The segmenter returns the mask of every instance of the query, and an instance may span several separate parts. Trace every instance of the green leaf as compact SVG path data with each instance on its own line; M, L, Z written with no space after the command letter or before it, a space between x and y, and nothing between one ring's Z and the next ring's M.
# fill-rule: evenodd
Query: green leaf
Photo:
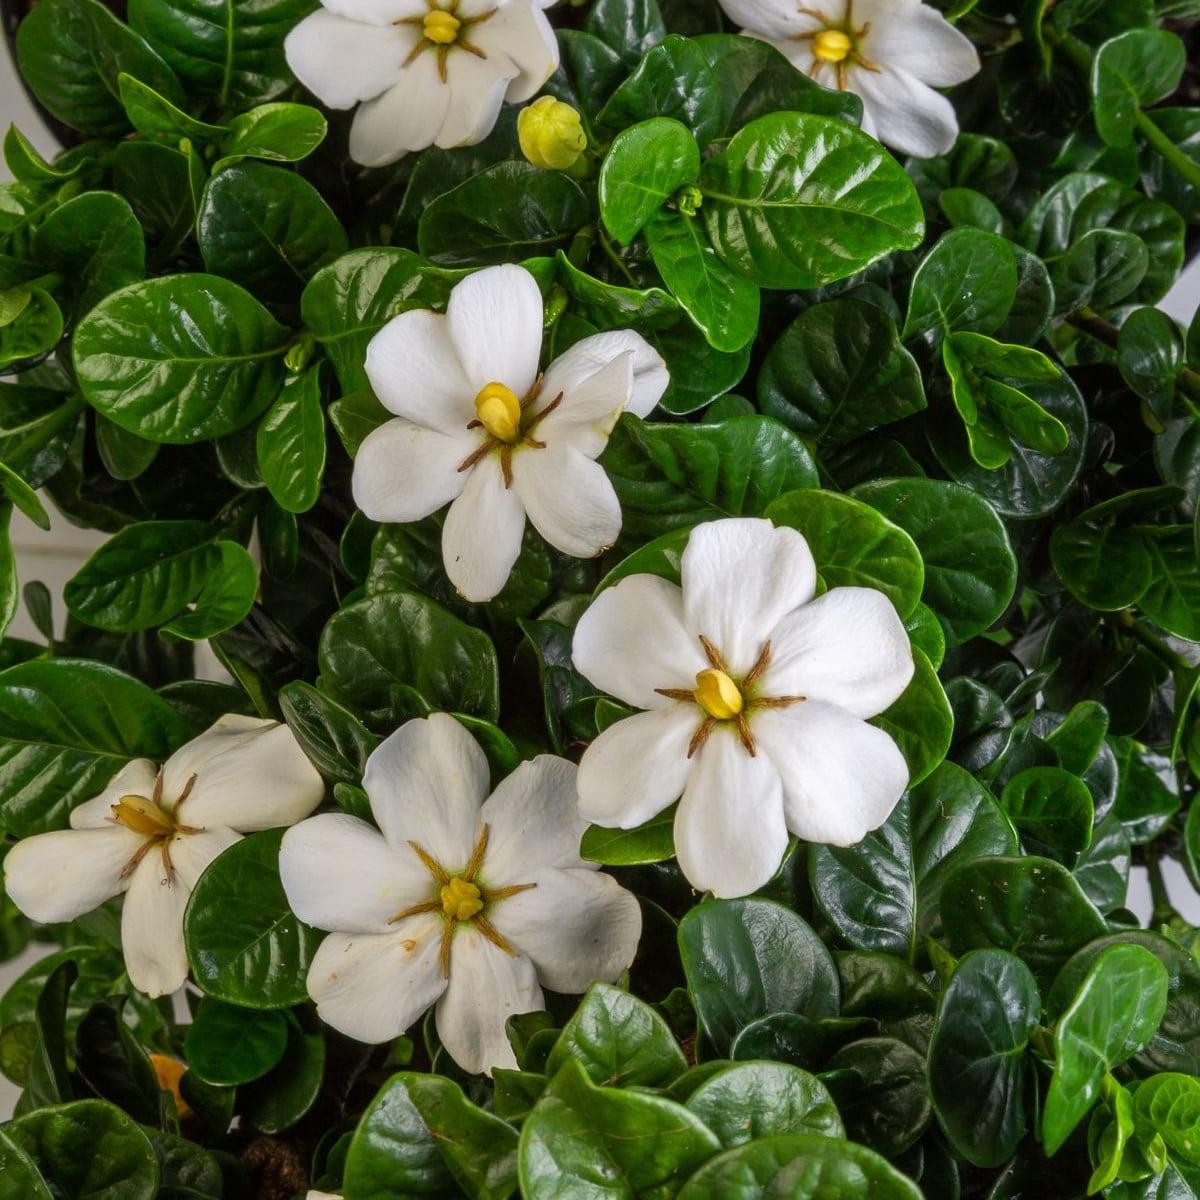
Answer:
M923 939L937 932L941 889L947 876L956 865L982 856L1010 854L1017 850L1015 835L985 787L959 766L945 762L900 800L885 824L852 847L814 845L809 848L809 872L814 894L822 913L844 940L858 949L884 951L915 962Z
M1095 962L1068 1009L1062 1014L1055 1029L1055 1067L1043 1114L1043 1139L1047 1156L1055 1153L1091 1108L1108 1073L1145 1047L1156 1032L1165 1012L1168 996L1168 971L1147 949L1134 945L1116 945L1104 951Z
M17 838L66 826L68 813L75 805L98 794L111 777L133 757L147 757L160 763L195 732L173 707L142 683L103 663L64 659L24 662L0 673L0 826Z
M912 536L924 563L923 601L937 614L945 630L948 645L961 644L983 632L1003 615L1013 596L1017 579L1017 565L1006 529L989 504L965 486L918 477L871 482L854 489L853 497L870 505Z
M705 163L701 185L706 199L702 210L715 250L735 272L767 288L809 288L822 286L855 273L893 251L916 248L924 233L920 201L906 174L875 140L843 122L813 114L777 113L751 122L736 135L721 154Z
M157 1124L160 1114L160 1089L153 1065L136 1036L122 1017L126 997L111 997L94 1003L80 1022L75 1037L75 1064L90 1089L102 1098L113 1102L136 1119L147 1124Z
M325 1039L322 1033L303 1033L294 1022L289 1024L287 1048L278 1065L264 1076L244 1088L239 1094L243 1114L258 1131L269 1135L282 1133L303 1118L316 1102L325 1079L326 1053Z
M837 1016L839 987L833 961L821 940L798 915L776 903L755 899L707 901L688 911L680 922L678 933L680 952L700 1027L719 1055L727 1052L736 1034L755 1019L776 1012L793 1012L814 1018Z
M590 989L564 1028L546 1062L545 1072L552 1077L569 1059L579 1063L596 1084L615 1087L664 1087L686 1070L688 1064L668 1025L650 1006L629 993L602 983L595 983Z
M574 266L563 252L559 251L556 256L560 281L567 292L577 303L579 315L600 330L626 328L632 325L665 329L678 324L682 311L677 301L661 288L654 287L642 289L619 286L596 279Z
M1084 781L1069 771L1056 766L1034 766L1019 772L1005 783L1001 799L1006 813L1021 832L1056 850L1068 853L1083 852L1091 842L1094 818L1092 795Z
M1130 313L1120 327L1117 346L1118 364L1123 380L1139 397L1148 403L1155 414L1164 421L1170 416L1174 399L1177 375L1184 360L1183 338L1175 322L1165 313L1150 307L1142 307Z
M801 313L774 344L759 374L757 389L760 408L795 431L824 443L841 443L924 410L926 402L919 369L910 354L901 346L894 321L880 308L861 300L847 298L816 304Z
M259 576L257 564L248 551L238 543L221 539L215 544L218 554L217 561L191 607L165 624L161 631L163 635L189 641L206 641L240 624L250 613L258 594Z
M929 1079L937 1119L955 1151L977 1167L990 1168L1005 1164L1025 1135L1032 1116L1029 1094L1034 1062L1027 1054L1028 1040L1040 1021L1041 1001L1038 986L1028 967L1012 954L996 949L973 950L960 961L941 995L929 1051Z
M589 13L586 23L586 32L598 39L617 53L627 67L631 67L649 50L665 37L666 31L657 0L597 0Z
M263 479L274 500L287 512L305 513L315 505L320 495L326 457L324 413L321 402L320 369L318 364L298 376L289 378L279 396L257 427L257 458Z
M293 681L280 690L279 701L284 717L304 752L327 780L357 785L361 779L367 758L380 740L369 732L349 710L303 681Z
M266 0L266 4L250 0L130 0L129 24L148 40L193 91L212 97L220 110L238 110L279 95L294 82L283 53L283 39L292 27L315 6L308 0Z
M1200 1167L1200 1081L1193 1076L1174 1073L1163 1073L1143 1082L1134 1094L1135 1121L1147 1123L1151 1129L1162 1136L1170 1151L1185 1163Z
M52 1194L33 1160L4 1129L0 1126L0 1196L5 1200L53 1200Z
M1166 631L1189 641L1200 641L1200 567L1197 562L1194 533L1191 525L1157 526L1151 531L1142 529L1137 533L1144 539L1151 561L1151 583L1137 601L1143 612Z
M720 352L734 352L748 345L757 333L760 301L757 285L735 274L715 252L699 219L682 213L660 212L650 218L644 230L652 258L665 283L704 334L709 344Z
M695 182L699 178L700 154L695 139L685 126L674 120L660 117L637 124L617 135L602 164L599 179L599 197L601 217L612 236L625 245L632 242L650 218L671 199L683 184Z
M606 1190L617 1196L639 1196L670 1188L719 1150L721 1145L700 1119L675 1102L650 1094L594 1086L581 1065L570 1060L564 1064L522 1126L519 1153L521 1193L528 1200L548 1200L568 1194L591 1194L597 1175L609 1182Z
M16 45L21 74L42 105L64 123L86 134L101 136L122 135L130 124L119 98L118 76L123 72L133 76L173 102L182 102L182 92L174 73L149 45L97 0L48 0L23 18L17 32Z
M39 262L63 274L71 282L66 309L77 317L85 314L109 293L145 278L145 241L141 227L130 205L121 197L112 192L94 191L73 198L54 210L40 226L34 238L34 252Z
M1119 779L1113 810L1135 844L1148 842L1163 832L1181 805L1172 765L1166 757L1144 748L1130 738L1112 737L1110 743L1116 757Z
M978 229L962 228L945 233L921 262L913 276L903 334L905 340L931 334L935 346L948 334L957 330L992 332L1005 320L1015 301L1018 279L1016 261L1012 246L1005 238Z
M995 947L1013 952L1027 964L1041 983L1046 984L1080 946L1106 932L1106 923L1068 871L1055 861L1035 856L983 858L957 866L944 881L941 899L941 917L951 950L958 955L979 947Z
M185 914L184 930L189 960L196 984L210 997L247 1008L267 1010L288 1007L306 1000L305 977L320 936L291 913L279 876L278 853L284 830L272 830L249 835L229 847L207 868L193 889Z
M63 317L58 305L50 295L40 288L21 288L0 294L0 305L7 298L17 300L17 310L11 321L0 325L0 368L8 368L13 364L45 354L57 344L63 333Z
M3 147L4 161L15 180L31 184L59 184L78 174L83 166L82 161L75 161L71 166L61 167L48 163L24 134L13 123L4 136Z
M652 424L626 414L620 418L601 460L621 501L625 529L635 534L650 534L674 527L690 526L714 517L737 515L762 515L779 496L800 488L815 488L819 482L813 458L800 438L771 419L756 414L737 417L715 424Z
M674 856L673 830L675 811L672 806L640 826L627 830L591 825L583 835L579 855L586 860L612 866L634 866L663 861Z
M219 137L225 130L224 126L207 124L192 117L154 89L131 75L122 72L118 77L119 99L135 129L145 137L175 145L183 138L194 140L201 144Z
M694 39L671 35L646 53L633 72L617 89L595 119L599 126L621 130L649 118L670 118L682 123L703 147L722 132L722 106L714 74L702 49ZM694 174L684 182L693 182L699 172L699 159L697 155Z
M238 283L266 303L293 307L299 289L320 269L348 250L349 243L340 222L315 188L294 171L248 160L215 173L205 188L197 216L197 240L207 271Z
M0 461L0 493L32 522L44 531L50 531L51 521L42 503L34 489L15 470Z
M435 709L497 719L499 712L497 655L488 634L463 623L433 601L412 592L387 592L342 608L325 626L318 653L323 689L349 707L377 715L388 724L392 707L391 688L397 684L413 688Z
M343 1190L364 1200L386 1200L399 1195L467 1195L476 1200L505 1200L516 1193L517 1133L508 1123L470 1103L457 1083L440 1076L405 1072L393 1076L378 1093L360 1121L346 1156Z
M1113 146L1128 146L1133 143L1137 116L1140 109L1149 107L1173 93L1181 80L1186 62L1186 48L1178 36L1167 31L1150 29L1131 29L1099 46L1091 65L1091 82L1093 114L1097 131L1106 144Z
M290 336L255 299L236 284L209 274L165 276L133 285L106 297L79 325L73 345L75 367L84 396L97 409L124 429L156 442L188 443L215 438L242 428L264 412L277 393L283 377L282 357Z
M856 1142L866 1143L878 1153L893 1158L912 1148L932 1122L933 1113L926 1076L925 1053L894 1037L868 1037L852 1042L838 1050L828 1061L825 1072L830 1090L846 1123L847 1135Z
M868 1147L819 1134L789 1133L759 1139L714 1157L695 1173L678 1193L678 1200L766 1200L770 1197L785 1196L790 1200L921 1200L922 1193L913 1182Z
M64 587L63 598L72 614L86 623L113 632L130 632L160 626L181 612L197 596L222 559L212 524L199 521L148 521L126 527L98 548Z
M561 172L542 171L525 162L502 162L480 172L434 200L421 215L417 239L421 254L439 264L455 267L502 263L538 255L552 255L558 248L565 248L578 230L589 222L589 203L578 184Z
M236 116L228 124L226 133L220 144L221 157L214 166L214 173L244 158L264 159L275 162L296 162L308 157L323 141L327 131L326 120L319 110L308 105L286 102L274 102L260 105Z
M205 1083L216 1086L230 1086L248 1083L265 1075L282 1059L287 1043L288 1024L282 1013L266 1010L261 1012L212 999L205 999L200 1004L186 1035L185 1050L188 1067Z
M159 1191L159 1167L152 1145L136 1123L109 1102L89 1099L39 1109L17 1117L3 1128L7 1140L35 1164L43 1179L53 1186L53 1195L79 1200L111 1196L120 1200L154 1200Z
M872 507L857 499L828 491L805 490L786 493L768 507L764 515L776 524L798 529L808 541L819 572L828 587L849 586L871 587L884 593L904 620L911 614L920 600L925 576L920 552L911 537Z
M823 1084L808 1072L787 1064L762 1062L736 1065L717 1071L703 1082L686 1100L686 1107L703 1121L727 1149L760 1139L781 1134L816 1134L831 1138L844 1138L845 1130L832 1098Z

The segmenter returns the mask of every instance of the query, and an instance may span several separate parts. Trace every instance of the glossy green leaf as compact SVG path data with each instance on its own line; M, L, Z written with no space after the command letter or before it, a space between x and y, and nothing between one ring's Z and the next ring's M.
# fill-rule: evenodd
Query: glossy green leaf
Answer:
M320 367L316 366L289 380L258 426L257 439L257 457L264 482L276 502L288 512L301 513L313 507L319 498L326 459L326 446L324 413L321 402Z
M250 553L238 543L226 540L216 542L217 560L190 608L179 614L162 627L162 635L188 641L207 641L241 623L249 614L257 598L259 587L258 567Z
M308 1113L316 1102L325 1081L326 1059L326 1043L322 1033L303 1033L294 1024L289 1024L287 1047L278 1065L264 1076L243 1088L239 1096L245 1116L256 1129L268 1135L279 1134L294 1125Z
M1105 142L1113 146L1126 146L1132 143L1139 110L1151 106L1174 92L1183 74L1186 57L1185 45L1175 34L1158 30L1132 29L1102 44L1097 51L1091 67L1091 81L1093 112L1097 131Z
M871 719L871 723L886 732L898 746L908 766L910 786L920 783L941 763L950 749L954 728L954 719L950 705L935 670L922 650L914 645L911 649L916 673L903 693L886 711Z
M1018 280L1016 261L1011 244L1000 236L977 229L955 229L943 235L922 261L913 276L903 334L905 340L931 334L936 345L950 332L962 330L988 333L998 328L1007 316L1015 300Z
M1006 813L1021 832L1056 850L1070 853L1084 851L1091 842L1094 817L1094 807L1091 793L1082 779L1059 767L1035 766L1019 772L1005 783L1001 799Z
M283 715L301 747L324 777L329 781L357 784L361 779L367 758L377 745L379 739L369 732L349 710L303 681L293 681L280 690L279 699Z
M279 1063L286 1049L288 1024L280 1012L239 1007L213 999L207 999L200 1004L186 1034L185 1051L189 1069L206 1083L216 1086L229 1086L243 1084L262 1077Z
M697 182L700 169L700 153L694 137L678 120L659 117L633 125L616 136L602 164L598 184L601 216L609 232L621 243L629 244L655 213L669 201L683 184Z
M235 117L229 122L226 133L220 143L221 158L215 166L216 171L246 157L277 162L295 162L307 157L323 142L328 125L319 110L308 105L285 102L275 102L259 105Z

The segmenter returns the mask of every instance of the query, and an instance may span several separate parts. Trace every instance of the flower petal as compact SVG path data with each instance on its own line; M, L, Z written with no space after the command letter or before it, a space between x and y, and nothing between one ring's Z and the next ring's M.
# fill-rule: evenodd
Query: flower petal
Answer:
M622 518L620 505L611 481L602 467L571 444L551 444L543 448L523 448L513 457L514 488L529 518L541 536L560 552L578 558L593 558L611 547L620 533Z
M501 383L523 399L532 388L537 374L543 331L543 303L540 290L530 271L512 264L484 268L462 279L452 290L446 312L449 333L463 366L472 404L477 393L491 382Z
M876 72L855 67L850 73L849 88L861 97L880 141L899 153L922 157L934 157L948 153L954 146L958 132L957 116L949 99L918 80L903 69L884 64Z
M696 674L709 666L698 640L684 625L682 592L676 585L655 575L632 575L605 589L580 617L573 636L572 655L575 668L595 686L626 703L643 709L662 708L676 703L657 693L656 688L694 689Z
M492 454L473 466L462 492L449 508L442 530L443 563L449 580L463 597L472 602L485 602L495 597L503 588L520 553L525 524L525 510L515 489L505 486L498 455Z
M854 14L856 24L869 23L871 27L862 42L862 53L868 60L878 64L887 63L899 67L920 81L933 87L949 87L968 80L980 70L980 59L972 41L950 23L936 9L915 0L857 0Z
M360 106L355 115L349 136L349 149L352 160L362 165L376 167L389 165L411 152L422 150L433 144L445 121L450 102L449 88L439 79L436 54L426 48L398 72L398 80L385 91ZM352 71L352 59L343 59L340 64L341 71Z
M545 5L535 5L526 0L512 0L500 6L493 17L480 27L475 37L490 56L495 48L507 55L520 73L509 82L506 98L510 103L518 104L532 99L559 66L559 48L554 32L540 10ZM483 7L494 7L489 0Z
M195 780L187 797L174 811L185 824L204 827L223 825L243 833L290 825L311 813L325 796L325 784L286 724L227 714L198 738L178 750L164 765L164 802L176 803L193 775Z
M90 911L125 889L129 881L121 878L122 870L142 845L145 838L122 826L110 825L104 828L54 831L25 838L11 848L3 860L4 888L17 907L27 916L41 924L70 921Z
M387 26L415 17L422 17L428 10L427 0L322 0L322 7L330 12L353 21L379 26Z
M490 775L486 757L476 741L457 720L439 712L425 718L408 721L380 744L367 760L362 783L370 799L372 812L389 846L407 856L410 841L415 841L449 870L461 868L469 859L474 845L480 807L488 791Z
M288 64L301 83L330 108L347 109L362 101L370 101L393 87L402 76L401 66L415 42L416 34L412 27L361 23L319 8L297 24L285 37L284 48Z
M122 913L121 935L126 971L134 986L152 998L170 994L181 988L188 976L188 965L183 932L183 918L190 891L179 876L168 872L161 853L153 849L138 864L129 882Z
M389 411L417 425L452 436L463 434L468 424L475 419L474 396L461 367L445 316L428 310L409 310L393 318L372 338L367 347L365 369L377 398Z
M499 932L532 961L541 984L555 992L582 993L595 981L613 982L632 963L641 934L642 917L637 898L602 871L544 868L529 874L527 882L535 882L537 887L497 902L490 918Z
M542 386L542 395L551 399L561 391L565 394L565 404L580 402L576 392L600 370L625 354L632 355L632 387L626 406L627 411L644 418L654 410L669 384L669 372L665 361L643 336L631 330L615 330L589 336L574 344L548 366Z
M557 364L552 365L543 381L537 406L549 414L535 428L535 437L553 446L571 445L589 458L596 458L602 452L617 421L627 404L632 392L632 353L624 352L581 378L569 381L569 389L557 386L553 373ZM558 399L557 408L548 408Z
M786 40L799 33L822 27L825 23L840 25L845 17L845 0L811 0L805 5L783 3L778 0L719 0L721 6L732 22L764 38ZM823 20L811 14L823 14Z
M462 926L456 932L452 943L449 986L436 1007L436 1029L448 1053L469 1074L490 1073L494 1067L515 1068L517 1064L506 1034L507 1017L544 1008L544 1001L533 964L524 955L513 956L485 939L471 926Z
M241 839L241 835L228 827L219 826L192 834L181 834L172 839L170 852L172 864L178 877L189 894L204 871L222 852Z
M812 599L816 581L816 568L805 538L793 529L773 526L768 520L731 517L701 525L692 531L682 558L681 574L685 625L693 634L707 637L720 652L728 670L736 676L746 673L754 665L769 635L786 613Z
M609 827L629 829L642 824L680 798L693 765L687 757L688 745L700 724L701 712L692 704L672 703L667 707L639 713L619 721L602 732L588 747L581 758L578 779L580 813L588 820Z
M413 1025L447 988L438 964L442 922L437 916L419 916L398 923L390 933L358 934L331 933L318 947L306 978L309 995L316 1003L319 1017L339 1032L363 1042L375 1044L391 1040Z
M355 504L372 521L406 523L421 520L456 498L465 486L467 473L457 469L481 445L479 436L464 429L456 434L448 434L415 425L402 418L396 418L373 430L364 440L355 459L352 480Z
M908 768L896 744L886 733L831 704L811 701L785 709L765 710L754 715L751 725L760 752L776 764L783 782L785 817L789 831L806 841L836 845L853 845L886 820L908 785Z
M435 881L413 853L391 848L380 832L366 822L344 813L324 813L310 818L289 829L283 838L279 858L280 874L290 909L305 923L324 930L351 933L385 933L395 931L391 920L401 911L432 898Z
M518 72L518 68L500 51L490 52L485 61L469 53L459 52L448 55L447 72L450 100L445 119L436 139L436 146L447 149L476 144L486 138L495 126L510 81Z
M779 770L761 751L755 756L750 756L731 727L715 729L700 752L675 816L674 833L676 854L681 870L694 887L724 899L751 894L769 881L781 864L788 842Z
M907 633L891 602L878 590L856 587L837 587L786 615L770 636L772 650L770 664L759 682L763 696L803 695L809 699L828 702L864 719L884 711L901 695L913 677L914 665Z
M134 759L119 771L98 795L76 806L70 813L70 824L73 829L103 828L112 826L112 808L123 796L131 794L148 798L152 796L157 772L157 766L149 759Z
M521 764L498 785L479 813L479 821L489 827L489 838L482 876L489 888L524 882L522 874L541 867L593 868L579 857L580 842L588 823L578 812L577 767L568 760L550 755L542 755Z

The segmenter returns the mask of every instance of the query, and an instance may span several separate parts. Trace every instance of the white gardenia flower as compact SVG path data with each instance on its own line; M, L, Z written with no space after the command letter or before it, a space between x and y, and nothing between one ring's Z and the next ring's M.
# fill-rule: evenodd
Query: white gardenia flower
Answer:
M897 152L922 157L943 155L953 147L959 128L951 101L935 89L960 84L980 71L980 61L973 43L933 8L917 0L805 0L719 0L728 17L744 27L742 33L770 42L801 70L820 83L858 94L864 105L863 129Z
M889 707L907 687L914 669L908 636L891 602L874 588L836 587L814 599L817 572L808 545L798 532L757 519L726 519L698 526L691 534L681 562L681 586L652 575L628 576L600 594L578 623L573 642L574 666L598 688L643 711L609 726L586 749L579 768L580 811L591 821L607 827L636 828L681 797L673 827L678 864L694 887L725 898L748 894L765 884L781 864L790 832L807 841L848 846L884 822L908 785L907 765L892 738L866 721Z
M293 27L284 44L289 66L303 84L330 108L347 109L359 104L350 133L350 157L365 166L383 166L431 145L448 148L478 143L492 131L504 100L520 104L534 96L559 65L559 46L539 0L323 0L323 6Z
M489 767L479 745L452 716L438 714L407 722L372 752L363 781L378 828L345 813L320 814L290 829L283 839L279 868L289 903L301 920L330 932L315 954L306 983L323 1021L357 1040L376 1044L397 1037L435 1003L438 1035L456 1062L471 1074L516 1064L504 1030L508 1016L543 1008L542 984L557 992L582 993L595 980L612 981L632 962L641 930L640 907L632 894L578 855L585 823L578 815L574 764L548 755L523 763L488 797Z
M372 432L359 447L352 476L356 505L373 521L405 523L423 519L450 502L442 537L443 560L451 582L468 601L487 601L501 591L519 554L527 516L544 539L563 553L584 559L599 554L614 542L621 528L621 510L609 477L595 461L622 411L647 417L663 394L669 379L663 359L634 331L605 332L580 340L538 375L543 329L543 301L535 279L525 268L506 264L477 271L454 286L445 314L413 309L394 317L369 343L365 368L377 397L397 417Z
M5 887L17 907L35 922L69 922L123 892L122 941L126 969L133 986L153 997L177 991L189 972L183 937L183 914L192 889L209 863L246 833L289 825L309 815L324 797L324 783L285 724L229 713L158 766L147 759L135 759L119 771L100 794L71 810L70 829L30 836L16 844L4 858Z

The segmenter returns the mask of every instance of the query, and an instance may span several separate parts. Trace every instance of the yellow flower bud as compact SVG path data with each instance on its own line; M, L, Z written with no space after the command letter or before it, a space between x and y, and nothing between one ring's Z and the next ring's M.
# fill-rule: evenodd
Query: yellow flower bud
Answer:
M551 96L543 96L521 111L518 118L518 133L522 152L530 163L542 169L565 171L574 166L586 148L587 142L580 115L575 109Z
M478 420L491 435L500 441L510 443L515 441L520 429L521 407L518 399L513 391L501 383L491 382L481 389L475 400L475 408Z
M440 893L443 909L447 916L455 920L469 920L482 910L483 906L482 894L477 885L459 877L454 877L442 888Z
M709 717L719 720L726 720L737 716L742 712L744 705L743 698L737 686L726 672L713 668L702 671L697 674L695 696L697 702Z
M839 63L847 57L853 48L853 43L849 35L841 30L833 29L827 29L820 32L813 38L812 47L814 56L821 61L831 63Z

